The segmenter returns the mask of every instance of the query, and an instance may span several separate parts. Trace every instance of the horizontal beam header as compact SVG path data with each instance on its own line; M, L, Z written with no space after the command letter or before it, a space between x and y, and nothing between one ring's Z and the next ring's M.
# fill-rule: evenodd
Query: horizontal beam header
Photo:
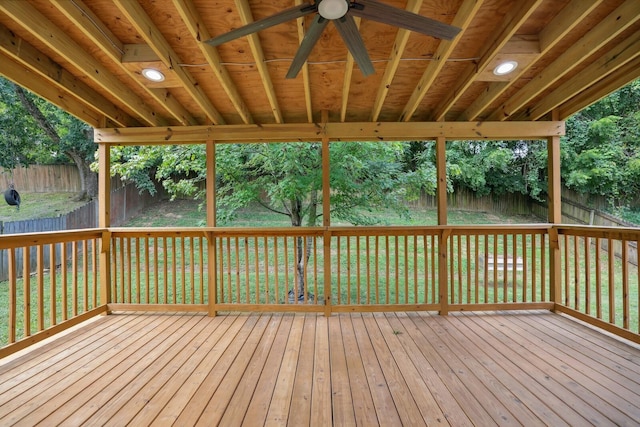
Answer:
M168 145L202 143L209 141L220 143L287 142L298 142L321 141L325 136L333 141L381 141L432 140L438 137L444 137L451 140L482 140L543 139L552 136L561 136L565 134L565 123L561 121L553 121L515 122L382 122L332 123L320 124L314 123L286 124L246 125L191 126L159 127L119 128L96 129L94 133L95 143L111 145Z

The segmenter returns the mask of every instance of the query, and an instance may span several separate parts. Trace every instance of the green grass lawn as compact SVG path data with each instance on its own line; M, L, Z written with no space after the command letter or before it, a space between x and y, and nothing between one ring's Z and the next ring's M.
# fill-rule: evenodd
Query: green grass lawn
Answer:
M173 201L165 200L147 208L128 222L125 226L132 227L185 227L204 226L206 222L206 213L204 208L201 209L198 201L179 199ZM478 224L519 224L544 222L543 220L534 216L511 216L493 212L457 211L448 211L448 223L453 225ZM235 219L227 223L219 223L218 226L241 227L268 227L291 226L290 219L286 216L272 212L258 206L254 206L239 210ZM410 212L410 218L402 218L392 211L381 211L375 214L381 225L396 225L400 226L413 225L437 225L437 213L435 209L412 208ZM333 220L332 225L349 225L346 223Z
M76 194L67 192L59 193L30 193L20 192L21 200L21 204L20 208L6 204L4 197L0 203L0 221L6 222L13 221L18 221L43 218L56 217L70 212L86 204L86 201L77 202L73 200Z

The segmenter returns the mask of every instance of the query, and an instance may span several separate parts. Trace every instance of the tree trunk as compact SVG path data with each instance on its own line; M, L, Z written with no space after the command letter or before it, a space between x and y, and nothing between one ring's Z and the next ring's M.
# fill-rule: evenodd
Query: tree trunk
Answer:
M78 170L81 183L81 193L74 199L79 200L89 200L97 195L98 185L97 174L90 170L90 163L85 160L83 156L76 152L68 149L65 154L73 160ZM16 94L24 107L34 119L38 125L53 142L60 147L61 139L54 127L51 124L40 110L27 95L20 86L14 85Z
M76 201L86 200L87 201L91 200L97 196L98 188L98 175L90 169L90 164L84 160L83 156L73 151L68 151L64 153L73 160L78 170L81 183L81 192L73 199Z
M310 259L313 242L313 236L304 237L299 235L296 240L296 261L297 277L296 290L294 293L294 299L298 302L303 302L307 298L312 299L313 295L307 294L305 299L306 277L306 268ZM316 225L317 207L317 190L312 190L310 197L310 204L307 222L307 226L312 227ZM293 226L301 226L303 218L302 215L302 200L296 200L292 202L291 217Z

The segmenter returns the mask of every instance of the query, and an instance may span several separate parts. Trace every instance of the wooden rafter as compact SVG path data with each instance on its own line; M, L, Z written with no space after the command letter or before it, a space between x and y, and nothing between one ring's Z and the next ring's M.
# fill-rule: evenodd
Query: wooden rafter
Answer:
M278 103L274 87L265 61L264 54L258 35L254 33L247 36L248 41L260 76L275 119L277 123L283 123L283 118L282 113ZM242 21L245 25L253 22L253 17L250 6L247 0L234 0Z
M415 88L400 117L399 121L409 121L422 101L431 86L453 52L460 38L456 38L450 41L444 40L440 42L431 62L430 62ZM470 24L483 3L483 0L465 0L454 19L451 25L461 28L462 32L466 30Z
M376 125L382 116L404 123L417 123L423 120L465 122L531 121L555 112L562 118L633 79L622 74L638 75L629 65L637 63L630 40L640 29L640 5L637 0L459 0L446 21L462 30L453 40L425 44L417 55L425 60L424 66L398 67L408 54L407 32L388 28L379 32L370 25L360 34L377 59L384 58L386 64L375 64L380 76L362 79L354 75L354 60L348 52L344 66L344 44L336 30L324 31L312 55L315 61L302 66L299 81L288 81L269 62L287 60L290 35L285 27L257 32L231 46L215 48L203 41L215 35L287 9L293 10L316 0L276 0L268 6L252 0L219 0L205 7L203 0L49 0L0 0L0 72L86 121L99 127L212 125L224 121L240 126L253 125L258 119L264 125L320 122L321 112L315 108L330 109L338 123L359 119ZM505 77L494 76L491 71L498 61L511 56L520 63L515 72ZM167 78L163 83L146 82L140 74L141 67L157 67ZM427 0L407 0L403 2L382 1L392 7L424 10ZM311 15L297 20L298 40L303 38ZM177 35L171 21L183 26L183 34ZM346 128L349 135L361 134L359 130ZM467 60L453 65L454 56ZM294 138L284 126L282 135ZM247 54L253 71L246 70ZM324 91L323 84L338 85ZM181 63L186 61L198 68L190 68ZM434 8L439 1L428 0Z
M75 0L72 2L65 0L51 0L52 4L82 31L83 34L97 46L126 74L131 75L132 80L136 82L141 89L145 91L153 98L164 108L167 115L171 115L180 123L184 125L193 124L197 124L196 120L175 98L169 95L167 89L158 89L150 88L136 78L130 70L126 68L122 62L122 58L124 50L124 46L86 5L80 0Z
M2 1L0 5L0 10L40 41L48 46L72 65L76 69L86 76L120 102L144 123L153 126L159 126L166 123L155 112L138 97L124 86L121 81L112 74L96 59L91 56L69 36L29 4L22 1Z
M537 78L525 86L494 111L488 119L493 120L506 120L515 114L529 102L580 64L587 58L640 19L640 2L633 0L627 0L598 24L542 71Z
M535 106L519 116L532 120L537 120L563 103L564 100L572 98L581 92L580 82L585 80L594 81L605 77L640 56L640 30L629 38L626 43L621 43L612 49L604 56L592 63L573 78L567 81L551 93L547 95L539 102Z
M216 48L203 42L211 38L209 33L192 0L173 0L173 3L192 36L197 42L198 46L203 54L226 94L245 124L250 124L254 122L253 118L247 106L241 96L227 69L222 65L222 61Z
M431 115L432 120L443 120L448 111L475 81L477 77L495 57L521 26L531 15L543 0L523 0L507 13L503 21L501 26L497 28L495 32L496 36L491 42L487 43L483 51L477 64L469 64L455 88L449 91L450 95L439 104Z
M313 123L313 114L311 96L310 84L309 67L306 60L302 67L301 71L303 78L304 93L306 110L307 114L307 119L309 123ZM298 34L299 43L301 43L304 38L305 34L305 18L304 17L296 19L296 22ZM302 0L295 0L295 5L302 5Z
M399 29L385 70L381 83L378 88L376 99L373 106L370 118L371 121L377 121L383 105L390 88L404 51L411 32L409 30ZM406 10L413 13L418 13L424 0L409 0L406 7Z
M8 78L64 109L93 126L99 125L99 117L96 117L94 111L108 118L118 125L124 126L140 124L123 111L118 108L111 102L65 70L58 64L44 55L28 43L15 35L5 27L0 24L0 51L6 55L4 60L3 72ZM32 73L41 78L33 78Z
M558 113L561 120L565 120L570 116L585 108L608 95L620 87L627 85L640 77L640 56L629 62L610 75L608 79L602 80L594 85L589 89L569 100L557 108Z
M113 0L118 8L127 18L137 30L140 35L159 57L165 66L173 70L187 92L190 96L204 112L208 119L215 124L224 124L225 121L198 84L191 74L187 72L178 64L182 63L181 59L169 44L165 38L140 5L136 2L124 0Z
M553 48L591 12L605 0L573 0L570 4L565 7L539 34L540 53L539 58L543 56ZM531 63L523 66L519 66L509 82L495 82L490 84L487 90L472 103L458 118L458 120L475 120L497 99L532 66L536 63L533 60Z

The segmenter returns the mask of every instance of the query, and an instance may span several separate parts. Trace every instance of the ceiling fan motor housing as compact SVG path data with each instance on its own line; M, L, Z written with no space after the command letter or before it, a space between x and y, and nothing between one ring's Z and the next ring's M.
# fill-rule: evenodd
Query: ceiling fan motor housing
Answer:
M345 0L321 0L317 7L318 7L318 12L322 17L326 19L333 20L341 18L346 14L349 8L349 3Z

